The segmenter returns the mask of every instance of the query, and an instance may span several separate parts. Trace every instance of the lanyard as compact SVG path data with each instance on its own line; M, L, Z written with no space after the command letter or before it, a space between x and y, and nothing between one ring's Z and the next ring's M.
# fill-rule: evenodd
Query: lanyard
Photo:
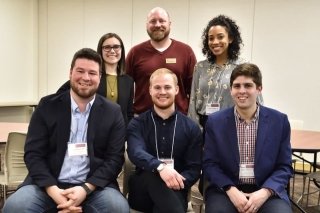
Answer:
M152 113L151 111L151 116L153 121L155 133L155 141L157 156L158 159L161 159L159 158L158 147L157 135L157 131L156 124ZM175 120L173 135L172 141L171 154L171 159L173 159L173 150L175 139L174 141L175 137L175 133L177 120L177 115L176 113Z

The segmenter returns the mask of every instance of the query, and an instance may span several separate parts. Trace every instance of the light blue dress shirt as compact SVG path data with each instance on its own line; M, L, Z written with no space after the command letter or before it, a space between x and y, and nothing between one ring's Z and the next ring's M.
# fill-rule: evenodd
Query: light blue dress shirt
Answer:
M89 166L89 156L69 156L68 153L68 149L67 149L64 160L58 180L59 182L76 184L84 183L88 174L90 169ZM94 99L88 103L84 112L80 112L79 108L71 95L71 122L70 135L68 144L71 143L87 143L87 139L88 119L90 112Z

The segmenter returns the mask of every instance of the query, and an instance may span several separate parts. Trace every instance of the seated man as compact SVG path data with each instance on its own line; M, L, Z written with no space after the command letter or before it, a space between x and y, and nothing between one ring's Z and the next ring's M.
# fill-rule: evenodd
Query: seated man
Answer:
M216 212L235 213L240 212L287 213L292 212L286 188L292 174L291 159L290 134L290 127L288 119L286 115L275 110L262 106L257 103L257 98L261 92L262 88L262 77L259 69L256 65L246 63L237 66L232 72L230 80L231 93L235 106L215 113L209 116L206 126L203 165L203 170L205 177L208 181L209 185L205 192L206 212L212 213Z
M92 213L113 212L129 213L129 207L127 201L120 192L116 179L122 168L124 160L125 124L121 114L121 110L118 105L108 101L96 93L100 81L101 71L101 57L92 49L84 48L75 53L71 65L70 76L71 89L59 94L50 95L41 99L31 119L28 131L25 147L25 162L29 173L22 185L14 194L9 197L4 206L3 213L22 212L34 213L53 212L88 212Z
M187 198L188 192L193 184L197 181L200 175L201 165L202 140L201 131L197 124L180 112L176 110L175 103L175 97L179 91L176 75L166 68L162 68L157 70L151 75L150 80L149 92L151 96L153 104L153 108L141 114L130 122L127 131L128 155L130 159L136 166L136 173L129 178L129 201L130 207L136 210L146 212L159 212L182 213L186 212L187 206Z

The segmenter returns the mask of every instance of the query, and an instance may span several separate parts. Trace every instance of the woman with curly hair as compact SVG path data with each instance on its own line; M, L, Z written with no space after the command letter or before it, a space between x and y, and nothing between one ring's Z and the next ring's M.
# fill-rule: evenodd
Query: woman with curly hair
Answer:
M204 128L208 115L225 108L233 106L233 102L230 93L230 85L229 85L231 73L235 67L243 61L239 60L240 48L242 44L242 39L239 30L239 28L232 19L224 15L220 15L210 20L202 35L202 43L203 45L202 52L207 59L199 62L196 64L193 78L188 114L189 118L190 117Z

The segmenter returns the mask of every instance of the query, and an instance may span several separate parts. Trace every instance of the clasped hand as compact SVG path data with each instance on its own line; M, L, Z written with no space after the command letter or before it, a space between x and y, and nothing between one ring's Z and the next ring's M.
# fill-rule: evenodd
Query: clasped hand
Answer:
M231 201L237 209L239 213L253 213L258 211L259 209L265 202L270 196L270 192L268 190L263 188L252 193L244 193L240 191L235 187L231 187L227 192L227 196L228 195Z
M55 202L57 204L57 208L59 209L58 213L77 213L82 212L82 207L79 205L85 200L86 196L86 193L84 189L80 186L75 186L64 190L59 188L56 186L51 186L46 189L48 194Z

